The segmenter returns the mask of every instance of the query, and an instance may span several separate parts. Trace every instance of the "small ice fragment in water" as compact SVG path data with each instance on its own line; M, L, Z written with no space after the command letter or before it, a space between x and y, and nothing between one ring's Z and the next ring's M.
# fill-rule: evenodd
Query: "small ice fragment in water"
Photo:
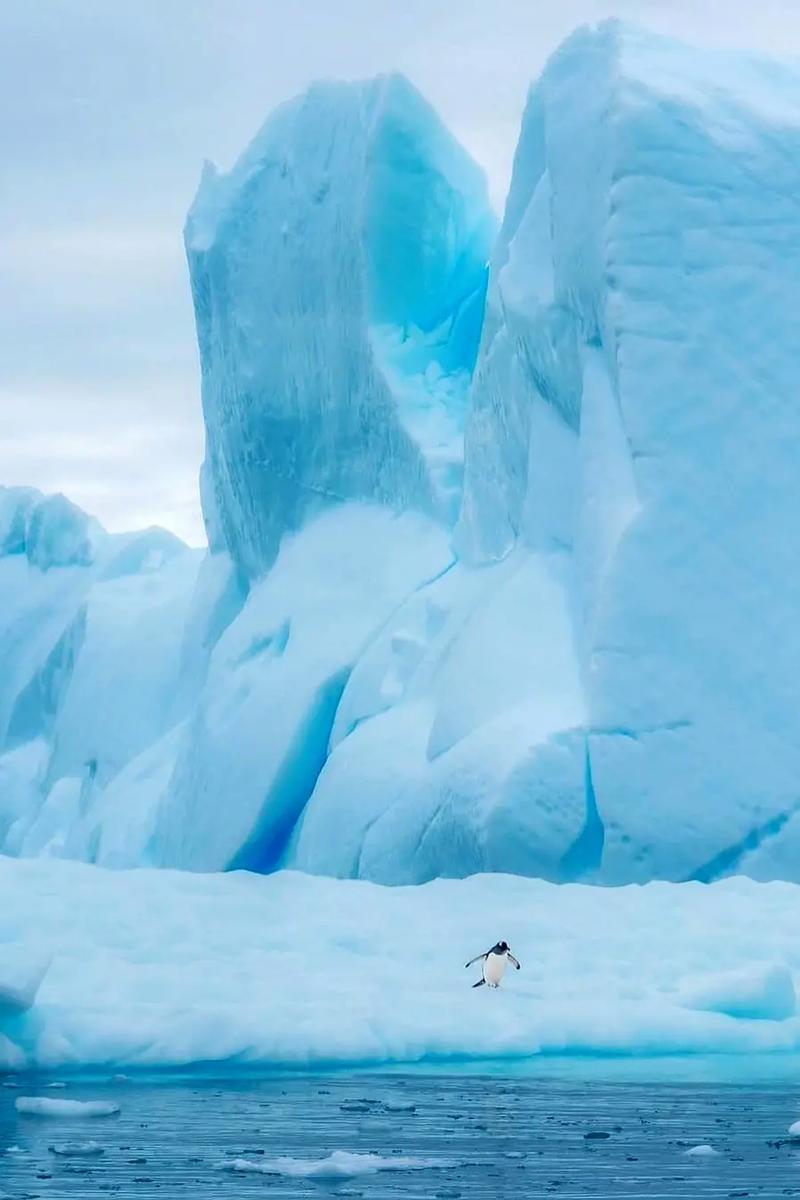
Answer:
M49 1151L57 1156L70 1157L86 1157L102 1155L105 1152L104 1147L97 1142L91 1141L79 1142L63 1143L59 1145L52 1145L48 1147Z
M120 1110L120 1105L109 1101L85 1101L54 1099L38 1097L19 1097L15 1102L16 1109L20 1114L60 1117L98 1117L116 1115Z
M800 1121L796 1121L789 1127L788 1131L789 1135L794 1136L800 1137Z
M702 1144L693 1147L684 1152L686 1156L699 1157L709 1157L716 1156L720 1153L711 1146L707 1144Z

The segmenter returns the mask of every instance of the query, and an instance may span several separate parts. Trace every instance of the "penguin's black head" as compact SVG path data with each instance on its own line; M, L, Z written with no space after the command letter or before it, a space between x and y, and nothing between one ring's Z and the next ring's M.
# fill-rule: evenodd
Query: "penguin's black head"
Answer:
M501 941L496 944L494 949L496 953L504 954L508 952L509 948L507 941Z

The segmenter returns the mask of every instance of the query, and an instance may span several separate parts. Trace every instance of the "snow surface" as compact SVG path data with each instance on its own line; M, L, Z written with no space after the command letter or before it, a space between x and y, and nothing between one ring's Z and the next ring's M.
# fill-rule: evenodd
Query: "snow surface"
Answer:
M10 1069L86 1065L154 1066L219 1061L305 1067L462 1059L518 1059L544 1053L663 1054L776 1052L800 1049L800 1016L792 1009L728 1016L742 993L741 974L760 978L778 966L796 982L800 965L796 928L798 885L731 879L714 885L658 883L607 890L492 874L398 889L285 872L264 876L243 872L204 874L166 870L115 871L60 860L0 858L0 983L11 988L27 970L32 949L53 960L30 1009L0 1018L0 1061ZM500 939L508 940L522 964L497 990L475 989L462 964ZM683 988L697 988L705 975L716 989L717 1010L699 1010ZM734 976L726 1002L719 975Z
M680 990L681 1002L687 1006L701 1010L721 1012L734 1017L781 1020L793 1015L798 1007L792 974L784 965L768 965L758 969L749 968L743 971L708 975L696 981L685 980Z

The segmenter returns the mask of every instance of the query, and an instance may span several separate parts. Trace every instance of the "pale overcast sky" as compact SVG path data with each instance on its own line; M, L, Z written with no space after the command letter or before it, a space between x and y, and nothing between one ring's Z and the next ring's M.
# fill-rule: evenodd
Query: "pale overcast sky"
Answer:
M181 239L182 224L205 156L229 167L273 106L320 77L359 78L395 68L407 73L487 171L496 205L501 209L526 89L555 45L579 23L615 14L697 40L800 55L800 0L382 0L1 0L0 25L0 483L31 483L47 491L62 490L115 531L160 522L197 545L204 540L196 487L203 437L192 313Z

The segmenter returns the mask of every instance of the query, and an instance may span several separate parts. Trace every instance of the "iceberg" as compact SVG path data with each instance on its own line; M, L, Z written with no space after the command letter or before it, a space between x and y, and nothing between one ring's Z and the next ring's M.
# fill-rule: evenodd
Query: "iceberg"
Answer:
M521 543L547 553L553 546L568 546L574 570L564 600L573 617L585 709L587 758L604 839L601 878L608 883L656 877L709 879L747 866L750 854L768 861L796 819L800 732L792 696L800 662L799 612L791 565L800 550L795 515L800 487L791 449L797 426L795 340L790 327L798 302L795 256L800 220L793 196L800 180L800 77L795 68L742 55L698 50L612 23L575 34L554 57L528 100L506 214L493 261L482 345L471 396L463 506L456 539L461 555L473 562L495 561Z
M556 568L523 551L491 570L476 572L458 565L415 595L388 620L350 676L340 704L328 757L295 836L287 863L302 870L375 879L383 883L418 883L435 877L508 870L560 880L568 871L563 861L582 836L587 824L585 744L581 729L583 705L575 655ZM531 691L531 680L553 681L546 692ZM530 628L534 611L539 626Z
M0 562L0 849L13 854L69 854L91 858L94 849L78 836L81 824L108 782L179 720L174 697L176 679L180 673L182 640L201 556L165 530L153 529L133 534L107 534L97 522L61 496L44 497L33 489L2 489L0 496L0 531L6 530Z
M96 548L105 535L98 521L87 514L62 494L45 496L36 489L17 487L8 488L0 486L0 555L25 554L28 562L37 566L44 572L51 568L61 566L88 566L94 561Z
M0 851L9 855L80 859L107 866L274 872L281 868L400 886L491 871L565 882L711 881L739 872L760 880L800 878L800 722L795 697L800 668L800 626L796 374L800 164L800 73L795 65L682 45L614 21L578 30L554 55L528 95L504 217L497 233L482 173L403 78L316 85L274 113L229 173L206 168L184 230L200 354L207 451L199 482L210 550L193 553L162 529L112 536L67 500L22 488L0 490ZM741 1002L772 1013L794 994L784 975L744 981Z
M354 662L382 622L413 591L449 566L452 560L445 530L419 514L394 515L386 509L353 503L322 513L299 533L285 539L273 569L250 590L244 605L213 648L205 683L179 743L174 770L147 842L147 863L209 871L233 867L264 871L278 866L327 756L330 734L343 691Z
M483 870L514 870L556 880L712 879L742 869L762 878L796 878L800 725L793 694L800 664L800 606L791 565L800 552L797 523L800 477L791 455L798 426L793 315L798 309L796 260L800 81L796 68L737 54L701 51L613 22L579 31L554 55L527 101L504 220L492 256L481 345L470 389L463 498L454 540L459 565L388 625L348 683L341 704L353 732L334 744L297 834L293 863L301 868L407 883Z
M355 499L452 518L457 505L467 385L480 334L487 263L495 229L484 176L413 87L400 76L386 76L364 84L322 83L277 110L227 176L208 164L186 224L185 238L196 313L207 437L202 496L212 549L224 546L246 578L256 579L274 562L283 536L323 509Z

